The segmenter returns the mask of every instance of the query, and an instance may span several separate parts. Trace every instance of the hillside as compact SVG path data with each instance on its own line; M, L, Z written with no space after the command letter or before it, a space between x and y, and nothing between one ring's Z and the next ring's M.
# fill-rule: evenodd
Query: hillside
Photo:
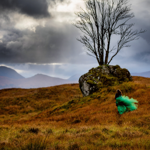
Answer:
M73 150L78 149L85 150L92 149L90 150L103 149L107 150L116 149L120 150L127 149L138 150L145 149L149 150L150 148L150 96L150 79L142 77L133 77L133 82L126 82L120 85L104 88L93 94L87 97L83 97L80 91L78 84L68 84L46 88L32 89L8 89L0 90L0 148L21 149L28 149L32 146L30 149L35 149L34 146L36 146L40 149L56 150L60 149L65 150ZM117 89L122 89L123 94L138 100L138 109L132 112L126 113L120 116L118 115L114 97Z
M73 76L75 77L69 79L68 80L54 77L46 76L48 75L38 74L34 76L29 78L25 78L23 77L14 70L10 68L4 66L0 66L0 89L15 88L23 88L27 89L34 88L45 87L49 87L51 86L64 84L71 83L76 83L77 81L77 77Z
M0 76L5 77L12 79L24 79L24 77L19 74L14 70L10 68L4 66L0 66Z
M133 76L137 76L148 77L150 78L150 71L146 71L148 72L135 73L132 73Z
M72 82L64 79L53 77L51 77L46 75L40 74L38 74L34 76L33 77L27 78L23 80L18 81L18 87L25 88L37 88L44 87L48 87L56 85L58 85L67 83L71 83Z

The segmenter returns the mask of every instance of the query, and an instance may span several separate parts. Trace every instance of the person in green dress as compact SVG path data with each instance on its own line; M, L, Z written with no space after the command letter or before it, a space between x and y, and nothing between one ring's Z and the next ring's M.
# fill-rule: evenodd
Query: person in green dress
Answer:
M122 94L121 90L118 89L115 96L117 109L118 109L118 112L120 115L126 112L136 110L138 106L138 104L137 106L138 101L132 98L131 99L127 96L122 96Z

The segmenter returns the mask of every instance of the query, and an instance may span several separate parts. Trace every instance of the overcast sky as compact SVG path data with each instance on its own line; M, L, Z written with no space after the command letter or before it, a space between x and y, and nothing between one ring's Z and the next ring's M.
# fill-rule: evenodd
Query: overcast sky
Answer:
M14 69L19 73L25 77L30 77L38 73L64 78L68 78L75 74L82 74L87 72L90 68L98 66L97 62L94 58L87 55L86 50L83 45L79 43L76 39L79 38L80 34L79 30L74 27L73 22L77 19L74 13L79 11L80 7L84 7L84 3L83 0L1 0L0 3L0 65L8 66ZM132 0L132 11L135 16L132 20L133 23L135 23L135 28L147 30L145 33L141 34L140 39L131 43L131 47L122 49L119 54L115 57L111 63L111 65L119 64L121 67L129 69L131 73L147 71L150 71L150 20L150 0ZM116 41L114 38L112 42Z

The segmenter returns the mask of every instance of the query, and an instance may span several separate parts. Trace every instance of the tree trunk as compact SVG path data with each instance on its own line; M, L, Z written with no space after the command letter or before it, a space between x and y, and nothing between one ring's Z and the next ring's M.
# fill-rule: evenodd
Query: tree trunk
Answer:
M108 64L109 51L110 47L111 34L109 31L108 43L107 48L107 49L105 57L105 64Z
M109 52L106 51L105 60L105 64L108 64L108 60Z

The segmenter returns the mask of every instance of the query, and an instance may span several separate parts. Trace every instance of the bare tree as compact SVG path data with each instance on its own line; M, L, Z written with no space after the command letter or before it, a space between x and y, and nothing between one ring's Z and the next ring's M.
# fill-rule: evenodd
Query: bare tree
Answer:
M84 34L78 39L81 43L85 45L88 51L87 54L96 58L99 65L108 64L109 64L122 48L131 46L128 43L139 38L139 34L144 32L144 30L137 31L132 28L134 25L133 23L127 24L127 22L135 16L132 12L131 14L131 9L129 5L128 4L128 0L86 0L85 3L86 5L86 9L81 11L81 12L76 13L76 14L79 19L75 24L75 26L81 30ZM114 35L119 38L115 46L111 46L111 40ZM109 59L109 55L112 51L115 54L111 55L110 60L107 59Z

